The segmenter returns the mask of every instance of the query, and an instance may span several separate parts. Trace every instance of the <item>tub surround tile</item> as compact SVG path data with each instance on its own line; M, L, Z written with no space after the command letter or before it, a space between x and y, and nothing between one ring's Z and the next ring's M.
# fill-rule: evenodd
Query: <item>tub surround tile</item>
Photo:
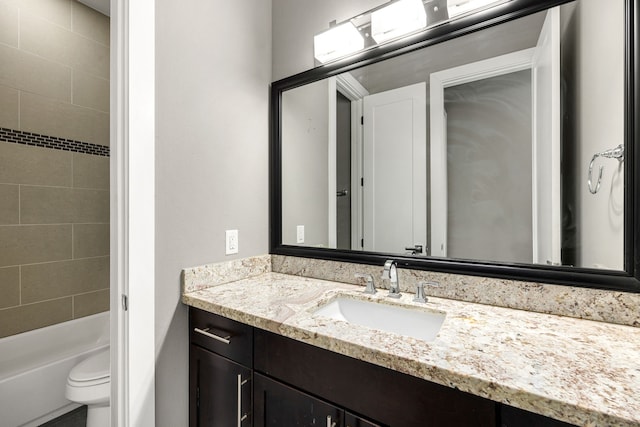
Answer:
M0 267L62 260L71 258L71 225L12 225L8 226L0 226Z
M34 304L23 305L16 307L5 309L0 309L0 338L48 326L70 320L72 320L72 298L68 297Z
M109 78L109 47L47 21L32 15L26 14L20 18L20 43L21 49L55 62L66 65L103 78Z
M15 129L19 128L19 91L15 89L6 86L0 85L0 128L8 128Z
M100 111L79 106L34 94L21 91L20 98L20 126L22 131L30 132L105 146L109 146L109 114Z
M271 271L271 255L263 255L254 257L233 260L216 263L185 269L182 271L182 291L185 293L242 279L259 275Z
M69 29L71 28L71 4L72 0L4 0L10 3L20 6L22 14L27 14L39 17L44 19L59 26Z
M73 98L72 103L81 106L98 110L109 114L110 100L110 84L109 80L76 70L73 71Z
M17 185L0 184L0 225L17 224L19 223L19 186Z
M103 312L109 310L110 306L110 293L109 289L104 289L99 291L76 295L73 296L73 318L75 319Z
M16 5L6 2L0 1L0 43L6 44L14 47L18 47L19 37L19 10Z
M102 189L109 190L110 186L109 176L110 170L109 161L109 157L103 156L98 156L80 153L73 153L73 188Z
M46 187L36 186L21 186L20 210L21 224L86 223L109 223L109 192L104 190Z
M26 304L56 298L95 291L109 288L109 257L98 257L78 260L54 262L22 266L21 281L22 303Z
M640 327L640 294L539 283L423 271L398 268L399 283L403 292L415 293L415 286L422 281L436 281L440 287L425 287L426 295L523 310ZM355 277L355 273L367 273L373 276L376 286L381 288L387 286L380 278L383 267L359 264L276 255L272 255L272 271L287 274L355 284L361 283Z
M67 152L0 141L0 182L5 183L56 186L65 186L70 187L72 182L72 154Z
M73 224L73 258L77 259L104 256L109 256L110 232L110 228L109 224Z
M200 278L211 277L216 286L205 287L205 282L198 281L185 288L194 290L183 294L182 300L186 304L332 351L547 416L584 426L637 426L640 422L640 380L638 358L640 351L640 328L577 319L434 297L426 305L412 302L413 294L405 293L399 301L390 301L383 291L372 297L362 294L363 287L337 282L280 273L268 272L226 284L216 273L201 274ZM328 302L339 295L370 300L386 304L400 304L421 310L433 310L446 313L445 321L435 341L430 343L311 315L314 309ZM337 272L328 268L338 266L324 264L328 274L346 278L349 267ZM283 262L274 258L274 265ZM375 268L376 278L381 268Z
M20 304L20 276L19 267L10 267L6 268L0 268L0 295L3 295L0 299L0 309L17 306Z
M77 33L82 35L106 46L108 46L110 42L110 19L101 13L82 4L76 1L72 1L72 12L73 16L72 23L72 30Z

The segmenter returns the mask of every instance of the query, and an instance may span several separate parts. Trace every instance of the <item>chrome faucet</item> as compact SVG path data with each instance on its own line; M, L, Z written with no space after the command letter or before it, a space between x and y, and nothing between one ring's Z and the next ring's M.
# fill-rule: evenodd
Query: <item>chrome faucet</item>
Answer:
M374 283L373 277L369 274L355 273L355 277L357 278L361 278L366 280L366 287L363 293L368 294L374 294L376 293L376 289Z
M395 298L400 298L401 295L398 282L398 278L396 268L396 262L392 260L387 260L384 265L382 279L389 279L389 292L388 297Z

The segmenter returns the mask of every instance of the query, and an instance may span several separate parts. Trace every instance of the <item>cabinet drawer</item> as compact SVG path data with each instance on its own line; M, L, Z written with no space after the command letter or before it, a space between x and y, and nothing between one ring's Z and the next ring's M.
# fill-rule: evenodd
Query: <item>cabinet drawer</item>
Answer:
M194 308L190 308L190 339L191 343L202 347L250 368L253 366L253 328L249 326L218 315Z

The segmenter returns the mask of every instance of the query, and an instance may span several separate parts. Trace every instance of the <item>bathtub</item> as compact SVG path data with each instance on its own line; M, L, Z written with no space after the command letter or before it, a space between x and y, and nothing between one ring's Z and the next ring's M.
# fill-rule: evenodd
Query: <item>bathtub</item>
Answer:
M109 313L105 312L32 331L0 339L0 425L5 426L37 426L80 406L67 400L64 396L66 382L69 371L81 360L108 346L109 342Z

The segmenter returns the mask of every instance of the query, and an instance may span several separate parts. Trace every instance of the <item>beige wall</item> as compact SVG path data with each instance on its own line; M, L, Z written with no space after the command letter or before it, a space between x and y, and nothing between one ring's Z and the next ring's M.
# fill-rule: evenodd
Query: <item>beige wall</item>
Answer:
M24 145L25 134L15 132L0 139L0 337L14 334L107 310L109 305L109 157L85 153L95 151L88 145L80 152ZM33 133L108 147L109 137L109 19L75 1L67 0L0 0L0 128ZM68 146L61 139L53 143Z

